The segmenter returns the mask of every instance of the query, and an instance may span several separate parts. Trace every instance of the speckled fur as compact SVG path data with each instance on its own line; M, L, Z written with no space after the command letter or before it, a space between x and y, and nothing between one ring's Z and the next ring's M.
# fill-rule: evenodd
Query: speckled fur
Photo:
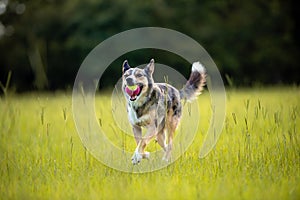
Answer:
M130 124L131 123L137 145L137 147L132 157L132 164L138 164L142 158L149 158L149 153L145 151L147 145L153 137L155 137L159 145L163 148L165 152L163 160L169 161L171 156L172 144L174 133L180 121L182 113L182 107L181 100L187 100L189 101L195 98L202 90L205 83L205 68L198 62L194 63L192 67L192 72L189 79L184 87L180 90L178 90L172 86L166 83L155 83L152 76L154 69L154 59L151 59L150 63L143 69L135 68L130 67L127 61L124 61L122 68L123 70L122 81L123 79L122 89L127 100L127 111ZM126 85L137 85L142 89L134 101L130 97L125 91ZM142 137L142 127L146 128L147 130L146 134Z

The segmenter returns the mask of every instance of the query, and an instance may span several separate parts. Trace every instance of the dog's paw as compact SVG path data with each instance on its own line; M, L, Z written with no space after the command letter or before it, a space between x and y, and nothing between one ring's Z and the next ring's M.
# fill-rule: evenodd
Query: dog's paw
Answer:
M166 162L170 162L171 158L171 153L169 152L165 152L164 156L163 156L162 160Z
M131 159L132 160L132 164L134 164L135 165L140 163L143 157L143 155L136 151L135 151Z
M150 152L145 151L142 155L143 158L145 159L149 159L150 157Z

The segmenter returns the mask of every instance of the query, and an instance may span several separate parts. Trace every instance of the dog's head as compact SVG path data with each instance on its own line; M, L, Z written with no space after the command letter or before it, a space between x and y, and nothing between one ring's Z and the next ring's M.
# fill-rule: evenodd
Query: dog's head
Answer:
M131 101L135 101L142 97L146 97L153 86L153 80L152 76L154 69L154 59L151 59L150 63L143 69L137 68L131 68L129 65L127 60L126 59L123 63L122 69L123 73L122 78L123 81L122 86L123 91L127 99Z

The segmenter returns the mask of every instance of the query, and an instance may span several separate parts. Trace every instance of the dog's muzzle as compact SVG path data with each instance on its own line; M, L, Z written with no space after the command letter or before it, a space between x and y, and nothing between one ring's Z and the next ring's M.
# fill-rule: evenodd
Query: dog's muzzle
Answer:
M128 86L134 86L135 85L133 79L131 78L126 78L126 82Z

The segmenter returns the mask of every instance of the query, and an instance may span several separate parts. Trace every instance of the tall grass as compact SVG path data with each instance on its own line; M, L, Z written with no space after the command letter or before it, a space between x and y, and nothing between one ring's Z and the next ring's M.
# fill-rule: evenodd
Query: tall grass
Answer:
M12 96L0 99L0 199L300 199L300 91L298 87L264 89L227 91L227 114L224 129L215 149L204 159L198 159L200 148L209 125L211 113L209 95L207 91L198 100L201 114L198 133L193 143L178 161L161 170L155 172L142 174L132 174L120 172L107 167L92 157L82 144L76 132L72 116L70 94L32 94ZM97 115L100 126L107 127L108 137L112 140L116 139L115 144L130 150L134 150L134 139L113 126L113 119L108 104L110 97L106 96L98 96L96 101ZM154 141L151 145L156 148Z

